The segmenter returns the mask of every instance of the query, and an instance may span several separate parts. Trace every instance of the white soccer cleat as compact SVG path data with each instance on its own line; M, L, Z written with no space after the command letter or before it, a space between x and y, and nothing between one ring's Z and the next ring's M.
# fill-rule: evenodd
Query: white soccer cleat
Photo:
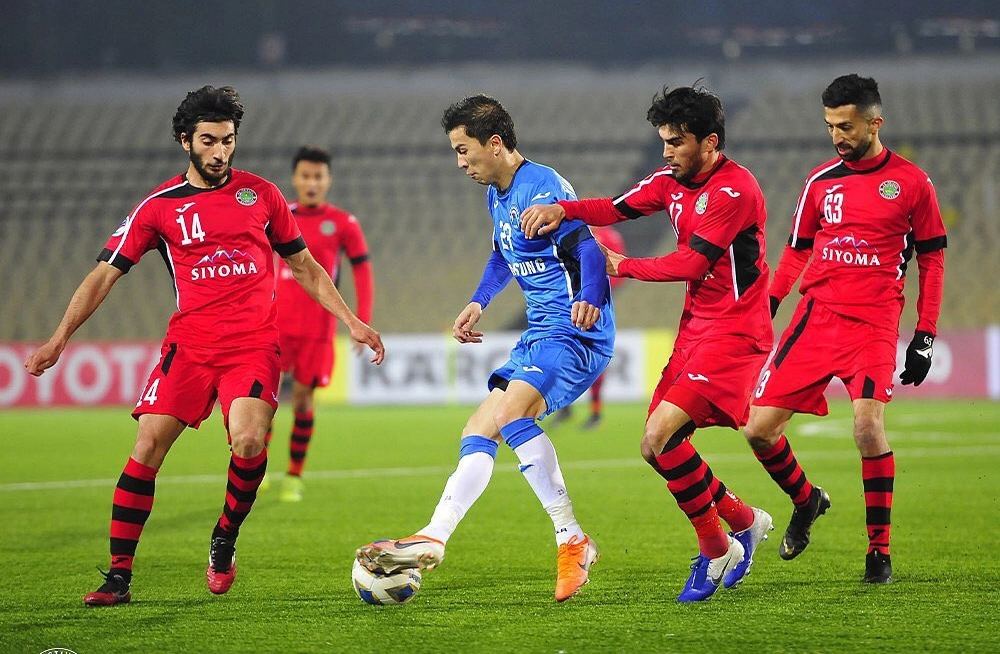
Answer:
M415 568L422 570L428 570L436 568L444 558L445 548L444 542L419 534L395 541L381 540L372 542L357 549L356 558L365 568L374 573L393 574L399 570Z
M749 528L731 535L735 540L739 541L744 548L744 554L742 559L733 570L726 575L724 581L724 587L728 589L742 582L743 578L749 574L753 561L753 555L760 543L768 538L767 532L773 530L773 521L770 515L761 509L753 507L754 520Z

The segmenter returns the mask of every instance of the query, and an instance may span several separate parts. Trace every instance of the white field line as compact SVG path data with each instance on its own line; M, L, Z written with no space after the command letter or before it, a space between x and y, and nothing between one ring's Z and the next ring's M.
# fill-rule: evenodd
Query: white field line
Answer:
M454 470L454 466L425 466L421 467L379 468L347 470L332 470L308 472L305 477L310 480L325 479L339 480L346 479L379 479L389 477L446 476ZM897 455L902 459L937 457L985 457L1000 456L1000 445L924 448L897 450ZM26 491L56 490L99 487L112 487L118 482L116 478L29 482L0 484L0 493ZM562 462L561 467L568 470L620 469L645 467L645 462L636 457L627 459L613 459L570 461ZM157 484L219 484L225 482L225 475L208 475L166 476L157 478ZM804 461L853 458L858 456L856 452L848 450L797 452L797 456ZM754 462L752 455L749 451L739 454L720 454L705 457L710 464L725 463ZM496 473L510 473L519 471L516 465L496 467Z

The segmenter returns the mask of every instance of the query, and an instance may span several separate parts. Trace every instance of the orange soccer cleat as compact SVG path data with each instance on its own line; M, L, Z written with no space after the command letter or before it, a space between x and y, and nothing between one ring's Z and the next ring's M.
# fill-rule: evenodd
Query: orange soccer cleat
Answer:
M597 546L585 533L583 539L573 536L567 543L560 545L557 554L557 578L555 594L555 600L562 602L576 595L589 579L589 569L598 559L600 555Z

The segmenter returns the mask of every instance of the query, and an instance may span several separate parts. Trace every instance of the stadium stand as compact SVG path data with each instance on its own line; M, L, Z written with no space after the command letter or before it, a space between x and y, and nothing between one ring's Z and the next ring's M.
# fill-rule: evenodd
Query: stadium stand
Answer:
M306 92L290 82L240 85L248 109L235 165L272 179L289 195L289 159L298 144L315 143L333 148L333 201L357 214L366 229L376 273L375 325L384 332L444 331L471 294L489 251L489 223L483 205L483 189L462 178L438 123L442 109L455 99L484 87L469 88L464 78L452 85L438 79L422 89L371 80L344 88L313 82ZM64 98L57 93L21 97L6 93L0 101L0 270L5 280L7 305L0 315L0 340L37 340L50 334L77 283L90 270L103 242L139 199L157 184L184 169L183 155L170 138L170 120L178 93L127 94L123 91ZM934 179L949 226L948 274L942 327L978 326L996 321L996 265L987 257L999 239L1000 105L995 100L998 65L990 75L938 83L915 77L882 83L887 122L882 135L886 144L924 167ZM517 73L488 85L514 115L523 155L558 169L583 197L615 195L659 165L660 145L643 115L661 74L639 79L592 73L556 89L518 84ZM808 85L714 85L729 107L728 153L757 174L769 203L769 260L777 262L797 196L808 170L834 154L823 132L819 96L827 77L817 73ZM135 268L81 333L81 338L158 339L174 306L172 286L161 263L153 260ZM683 295L679 287L629 282L615 295L621 327L674 327ZM622 228L631 253L645 255L671 251L675 240L662 221L655 219L629 223ZM518 293L507 291L488 310L484 327L494 330L515 323L523 305ZM341 284L351 301L351 284Z

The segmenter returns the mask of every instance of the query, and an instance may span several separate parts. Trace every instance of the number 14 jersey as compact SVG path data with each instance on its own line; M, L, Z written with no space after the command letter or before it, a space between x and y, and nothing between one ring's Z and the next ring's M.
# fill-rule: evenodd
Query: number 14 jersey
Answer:
M205 189L192 186L180 175L158 187L136 207L111 236L98 258L126 272L148 251L158 249L174 281L177 308L167 327L166 340L195 346L237 348L278 347L274 296L274 251L285 258L305 248L305 242L280 191L271 182L245 171L232 170L228 181L219 187Z

